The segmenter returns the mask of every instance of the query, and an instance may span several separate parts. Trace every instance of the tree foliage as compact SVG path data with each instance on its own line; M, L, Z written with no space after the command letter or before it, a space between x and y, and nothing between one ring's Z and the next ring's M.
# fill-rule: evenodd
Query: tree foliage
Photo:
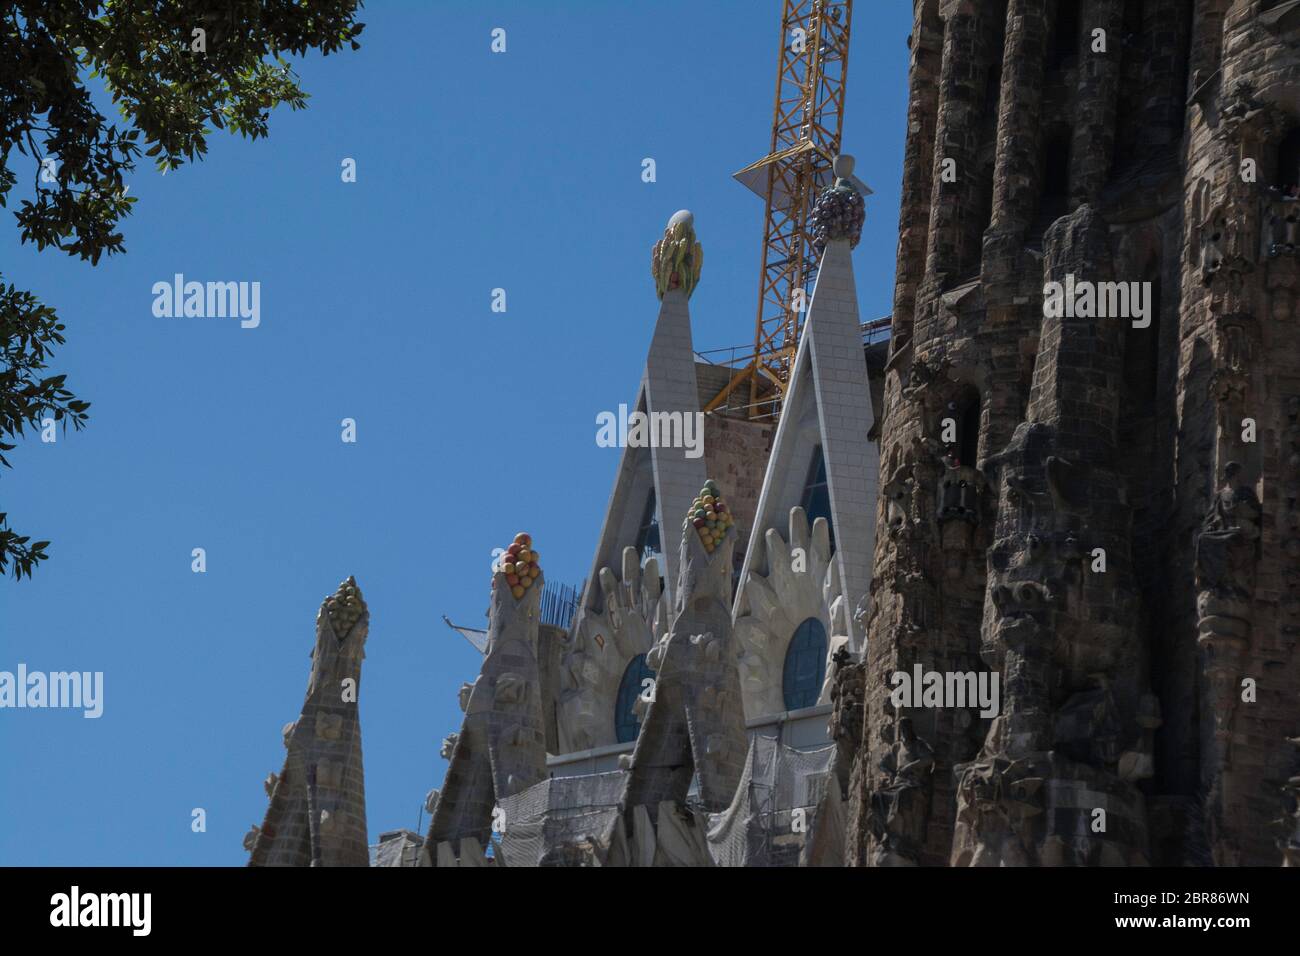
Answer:
M133 207L126 180L143 155L164 172L203 158L213 127L254 139L267 136L270 112L281 104L303 109L308 99L286 57L355 49L364 25L356 20L360 0L97 0L18 0L0 6L0 205L8 208L20 176L30 177L31 189L13 209L22 240L97 264L102 255L124 252L120 223ZM78 430L86 424L89 405L64 387L65 376L47 374L53 348L64 343L64 326L52 309L0 279L0 466L18 438L48 419ZM0 512L0 575L29 576L49 545L15 533ZM93 104L89 86L98 83L106 89L119 115L111 121Z

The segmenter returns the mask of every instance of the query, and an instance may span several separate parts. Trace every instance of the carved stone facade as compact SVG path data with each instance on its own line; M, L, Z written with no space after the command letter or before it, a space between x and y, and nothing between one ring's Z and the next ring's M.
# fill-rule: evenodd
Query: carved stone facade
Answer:
M882 420L882 486L865 664L863 741L850 775L848 863L859 865L1295 864L1300 709L1300 345L1295 326L1297 187L1300 183L1300 22L1274 4L1223 0L1080 0L916 0L892 346ZM1001 676L1001 705L991 720L969 707L894 706L889 678L918 664L940 673L990 671Z
M460 733L451 735L443 745L450 763L442 791L432 802L429 830L425 840L428 864L442 866L479 857L493 830L502 828L500 804L546 778L546 742L538 652L539 607L544 578L532 557L531 538L522 533L502 557L503 564L493 575L486 653L480 675L460 694L465 716ZM529 579L528 567L537 570Z

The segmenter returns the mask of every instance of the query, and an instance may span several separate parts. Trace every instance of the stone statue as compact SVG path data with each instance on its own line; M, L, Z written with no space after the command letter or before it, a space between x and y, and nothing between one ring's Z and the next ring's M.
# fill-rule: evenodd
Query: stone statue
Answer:
M869 864L877 866L914 866L920 864L920 854L929 817L931 782L935 759L932 747L916 734L911 717L903 716L894 721L894 744L879 765L884 777L883 785L876 786L871 794L867 823L873 838Z
M1196 578L1198 588L1246 597L1253 591L1256 541L1260 536L1262 508L1252 488L1237 482L1242 468L1237 462L1230 462L1225 466L1222 486L1215 496L1206 514L1196 541Z

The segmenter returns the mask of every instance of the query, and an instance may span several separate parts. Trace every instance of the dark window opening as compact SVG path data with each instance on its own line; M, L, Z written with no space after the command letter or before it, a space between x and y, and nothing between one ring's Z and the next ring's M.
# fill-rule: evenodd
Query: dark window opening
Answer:
M1124 35L1128 38L1136 38L1142 34L1145 15L1145 0L1128 0L1124 7L1123 26Z
M832 553L835 548L834 529L830 505L826 467L822 449L820 445L814 451L803 493L801 503L810 525L819 517L825 518L828 525L830 546Z
M949 403L949 412L957 428L956 441L948 444L948 451L960 466L975 467L978 454L979 435L981 411L979 394L974 388L966 388L957 400Z
M1276 167L1273 178L1274 183L1282 192L1295 196L1300 189L1300 127L1290 131L1278 145Z
M1039 216L1046 226L1069 211L1070 161L1070 135L1068 131L1050 134L1044 142L1041 165L1042 186Z
M635 711L636 700L645 690L644 680L648 678L653 679L654 673L647 664L645 654L639 654L629 662L621 679L616 703L615 726L616 738L619 743L635 741L639 733L640 721Z
M657 515L657 504L655 491L653 486L650 491L640 524L635 544L638 552L642 559L661 552L659 525Z
M1131 322L1125 322L1124 367L1124 382L1126 394L1125 411L1140 416L1155 413L1155 399L1157 392L1159 323L1161 304L1161 284L1158 270L1153 265L1143 279L1150 287L1150 325L1145 328L1134 328Z
M1000 102L1001 72L1000 64L989 69L987 76L984 103L984 117L986 122L991 117L995 126L997 121L997 110Z
M1066 59L1077 54L1080 29L1080 3L1075 0L1062 0L1057 6L1057 12L1049 54L1048 62L1049 68L1061 66Z

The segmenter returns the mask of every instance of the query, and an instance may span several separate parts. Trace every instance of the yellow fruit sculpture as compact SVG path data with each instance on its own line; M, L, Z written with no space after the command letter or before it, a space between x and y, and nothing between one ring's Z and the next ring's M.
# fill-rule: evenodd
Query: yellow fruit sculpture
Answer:
M728 529L734 525L734 518L722 497L719 489L714 479L709 479L691 505L683 525L683 530L695 529L706 552L711 553L722 540Z
M654 245L652 252L652 272L656 285L656 292L660 300L669 289L682 289L688 299L698 283L701 274L703 253L693 228L693 216L688 210L681 210L670 219L663 238Z

